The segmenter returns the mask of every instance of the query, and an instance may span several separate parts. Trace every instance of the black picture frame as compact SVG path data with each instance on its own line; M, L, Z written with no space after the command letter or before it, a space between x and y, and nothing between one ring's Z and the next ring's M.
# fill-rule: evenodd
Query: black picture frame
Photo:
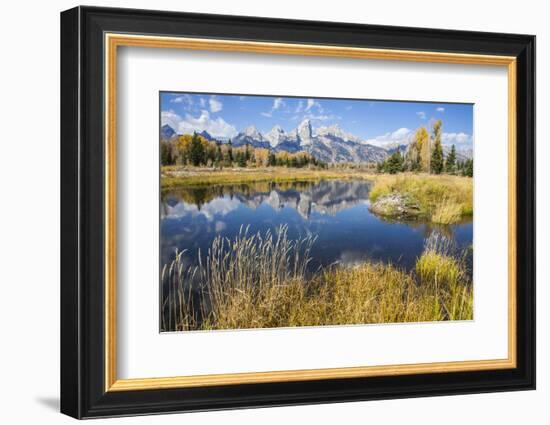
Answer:
M61 13L61 412L76 418L81 418L321 403L535 389L535 37L530 35L488 33L276 19L89 7L77 7ZM517 368L511 369L287 382L114 392L105 392L104 291L104 177L105 173L104 154L104 32L131 33L322 45L514 56L517 60Z

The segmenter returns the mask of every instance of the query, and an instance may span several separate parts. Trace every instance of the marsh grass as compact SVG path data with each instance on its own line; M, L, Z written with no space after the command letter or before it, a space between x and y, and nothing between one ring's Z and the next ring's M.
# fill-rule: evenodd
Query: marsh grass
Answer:
M219 170L195 168L185 168L174 166L162 167L161 180L161 186L162 190L193 186L193 187L216 184L234 184L268 182L280 183L285 182L299 182L341 179L361 179L372 178L374 174L363 170L341 169L290 168L282 167L225 169Z
M425 217L434 223L443 224L449 224L459 222L463 217L473 215L473 187L471 178L451 175L433 175L404 173L395 175L377 175L369 195L370 202L375 202L383 197L397 194L406 198L408 203L418 207L420 217Z
M174 261L163 269L163 287L168 289L163 296L162 331L285 327L433 321L446 320L470 320L473 316L473 291L465 266L464 256L456 252L447 238L438 236L428 239L423 253L417 262L415 271L407 272L390 264L368 262L352 267L337 264L315 273L308 273L310 250L316 239L310 237L294 240L288 238L286 225L273 232L250 234L244 227L234 239L215 238L211 247L197 267L185 269L182 259L183 253L178 253Z
M460 320L464 318L473 318L473 289L467 272L466 259L467 251L459 251L451 240L434 232L425 242L424 251L416 263L415 269L422 286L437 295L438 299L434 301L434 312L438 315L453 320Z

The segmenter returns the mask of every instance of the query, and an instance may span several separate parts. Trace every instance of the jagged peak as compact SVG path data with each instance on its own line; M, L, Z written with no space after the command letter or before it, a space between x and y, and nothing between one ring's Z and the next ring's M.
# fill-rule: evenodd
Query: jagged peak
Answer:
M269 133L267 133L265 137L269 142L272 147L275 147L286 139L287 137L283 129L280 125L275 125L271 130Z
M272 133L275 132L280 132L278 133L283 132L284 134L284 129L278 124L276 124L271 130L270 132Z
M300 144L302 145L306 145L311 144L312 135L312 128L310 119L306 119L301 122L299 126L298 125L297 133L300 139Z
M349 141L358 142L356 143L362 142L360 138L342 129L338 123L329 126L325 126L319 127L316 131L316 135L325 136L331 136L338 137L344 140Z
M166 138L170 138L174 137L177 133L173 127L168 124L165 124L161 126L161 130L160 131L162 136Z
M259 131L254 125L249 125L251 126L246 127L242 133L240 134L242 134L256 140L263 140L263 136L262 135Z

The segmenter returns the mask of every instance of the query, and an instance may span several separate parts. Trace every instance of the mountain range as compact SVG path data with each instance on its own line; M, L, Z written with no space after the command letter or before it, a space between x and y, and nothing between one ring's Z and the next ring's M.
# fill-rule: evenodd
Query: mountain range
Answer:
M351 162L355 163L368 162L380 162L397 150L404 153L408 148L408 143L398 144L385 147L373 145L354 135L345 131L337 124L319 127L314 130L310 120L306 119L300 123L298 127L287 133L281 126L277 125L264 135L254 126L249 126L232 139L232 145L236 147L248 145L258 148L264 148L277 152L286 151L292 153L303 151L309 153L319 160L329 163L336 163ZM176 131L166 123L161 128L161 139L168 140L177 136ZM471 149L457 150L457 159L462 160L471 158L473 153ZM227 141L214 138L207 131L203 131L198 134L210 141L226 143ZM450 147L444 146L444 155L450 151Z

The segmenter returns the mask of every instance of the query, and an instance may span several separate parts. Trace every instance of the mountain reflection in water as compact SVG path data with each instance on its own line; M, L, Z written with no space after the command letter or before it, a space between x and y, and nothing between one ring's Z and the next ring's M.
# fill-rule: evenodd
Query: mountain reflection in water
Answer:
M369 211L369 182L361 180L297 182L283 183L267 182L233 185L213 185L182 189L164 194L161 200L161 264L166 264L174 258L175 250L187 250L184 257L189 266L197 263L199 251L204 258L214 238L219 235L232 239L244 227L248 227L248 233L274 231L281 225L288 225L288 237L297 238L312 235L317 237L311 252L310 270L336 263L353 264L368 260L388 262L410 269L423 249L424 240L435 230L454 240L459 248L468 248L472 242L472 218L457 224L443 226L422 222L392 222L381 219Z

